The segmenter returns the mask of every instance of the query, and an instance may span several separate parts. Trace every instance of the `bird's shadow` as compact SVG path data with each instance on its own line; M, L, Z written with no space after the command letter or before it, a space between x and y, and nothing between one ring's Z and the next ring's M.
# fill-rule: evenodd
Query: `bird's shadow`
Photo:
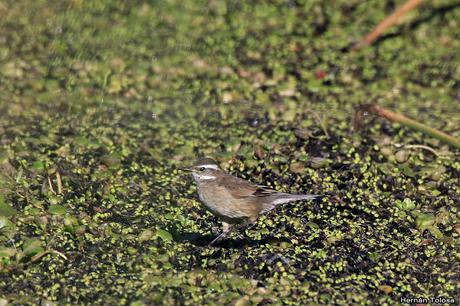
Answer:
M211 246L209 244L216 236L210 234L208 235L204 235L197 233L175 233L174 240L179 243L184 242L188 242L198 247L218 247L232 249L239 249L247 247L255 247L273 242L273 238L268 237L260 239L251 239L246 237L242 237L242 235L238 233L238 238L228 237L218 242Z

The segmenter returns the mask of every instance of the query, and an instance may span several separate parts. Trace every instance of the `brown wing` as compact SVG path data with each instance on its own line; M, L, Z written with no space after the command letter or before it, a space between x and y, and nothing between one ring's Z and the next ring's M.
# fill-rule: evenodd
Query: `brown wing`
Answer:
M225 187L232 196L240 199L250 197L266 197L271 195L277 192L273 190L263 186L253 184L240 178L228 174L221 177L218 182L218 185Z
M267 187L258 185L256 190L253 194L254 196L259 197L266 197L274 194L277 193L275 190L270 189Z

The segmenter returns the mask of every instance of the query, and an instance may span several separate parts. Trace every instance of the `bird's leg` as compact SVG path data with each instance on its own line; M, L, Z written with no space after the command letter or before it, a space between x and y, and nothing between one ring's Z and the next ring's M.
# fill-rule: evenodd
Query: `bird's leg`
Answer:
M255 218L249 218L244 221L236 226L234 226L238 228L238 236L243 239L248 240L248 239L244 234L245 230L247 229L251 229L256 224L257 218L258 217L253 217Z
M230 224L225 222L223 222L222 230L223 230L221 234L217 236L214 240L209 243L208 246L211 246L218 242L224 238L232 231L234 227Z
M256 223L257 219L258 218L248 218L243 222L238 225L238 229L242 232L244 232L245 229L250 228Z

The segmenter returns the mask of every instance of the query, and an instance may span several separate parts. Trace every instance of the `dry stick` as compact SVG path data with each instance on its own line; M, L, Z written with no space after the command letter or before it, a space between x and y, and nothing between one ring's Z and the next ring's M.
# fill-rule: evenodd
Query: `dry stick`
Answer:
M438 153L432 148L428 146L424 145L404 145L403 147L408 149L415 148L413 149L418 149L418 148L426 150L432 153L437 157L439 156L439 153Z
M64 259L67 260L68 258L62 253L56 250L46 250L46 251L39 253L33 256L30 261L31 263L35 262L39 260L43 257L49 254L55 254L60 256Z
M47 179L48 177L48 182L50 189L50 190L53 194L57 194L56 193L54 189L50 178L48 174Z
M400 123L408 127L426 134L446 143L456 148L460 148L460 140L454 137L443 132L418 122L405 116L401 114L396 113L390 110L374 104L367 104L365 105L359 106L355 115L354 122L355 126L359 125L361 117L364 112L369 112L376 115L384 118L390 121Z
M371 45L380 35L384 31L396 23L408 12L412 10L421 4L423 0L409 0L395 10L394 10L392 14L386 18L381 22L365 37L360 41L353 46L352 50L355 51L367 45Z
M56 174L57 183L58 189L58 193L61 194L63 193L62 182L61 177L59 171L57 171Z

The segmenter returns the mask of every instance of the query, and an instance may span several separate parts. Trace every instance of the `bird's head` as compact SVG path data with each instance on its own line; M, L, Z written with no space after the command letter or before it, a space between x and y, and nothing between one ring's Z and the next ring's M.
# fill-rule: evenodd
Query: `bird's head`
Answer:
M222 170L219 167L216 161L210 158L201 158L196 161L192 166L181 169L183 170L191 172L193 177L198 184L203 181L212 180L216 179L220 174Z

